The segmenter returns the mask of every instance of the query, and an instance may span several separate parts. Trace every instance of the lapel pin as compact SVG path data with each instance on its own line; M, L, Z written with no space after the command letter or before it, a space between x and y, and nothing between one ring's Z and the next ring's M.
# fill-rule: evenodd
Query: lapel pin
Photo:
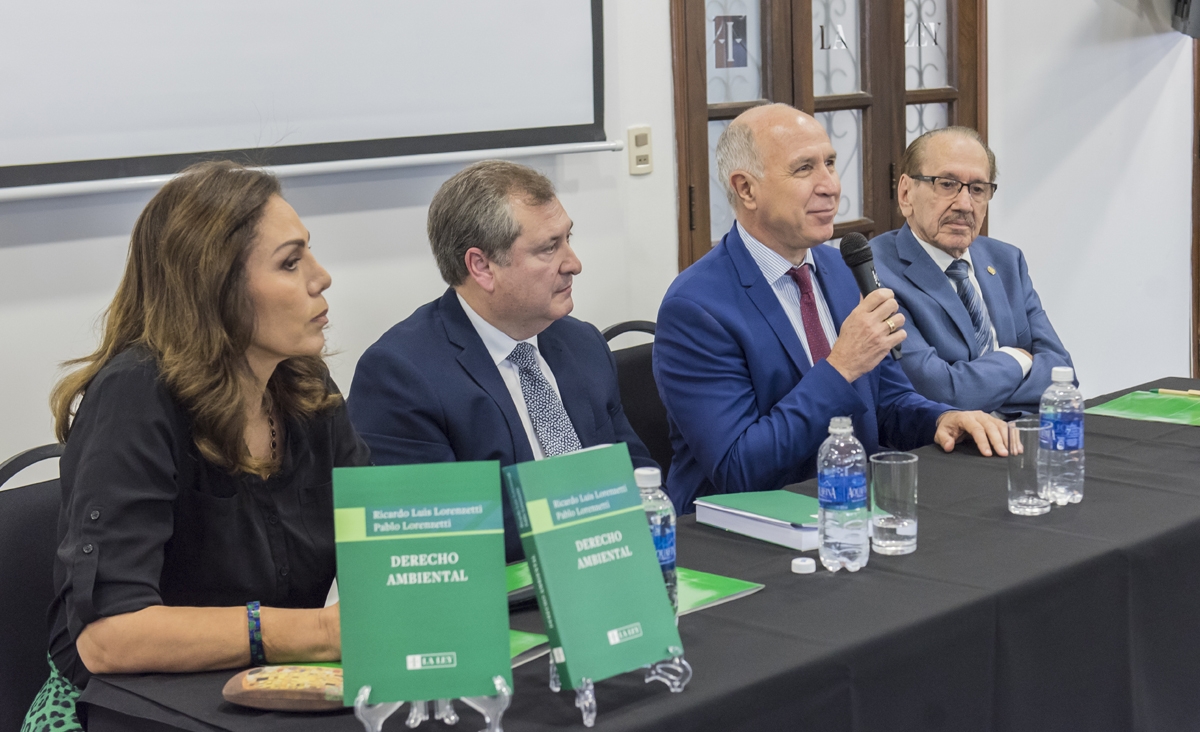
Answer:
M996 270L993 266L989 266L988 265L987 270L989 274L994 275L996 274Z

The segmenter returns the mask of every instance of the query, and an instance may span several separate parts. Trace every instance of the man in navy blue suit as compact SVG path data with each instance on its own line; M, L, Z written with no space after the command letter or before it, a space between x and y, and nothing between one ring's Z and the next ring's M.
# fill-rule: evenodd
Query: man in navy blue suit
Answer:
M961 412L918 395L888 352L904 340L904 319L890 290L880 289L861 299L853 277L835 249L818 245L831 239L841 191L834 150L824 129L810 116L783 104L756 107L740 115L723 133L717 147L718 168L738 220L722 242L674 280L660 308L654 352L654 373L670 419L674 454L667 489L679 512L691 512L695 498L720 493L775 489L816 475L815 457L832 417L849 415L868 453L884 446L908 450L935 441L948 451L969 435L984 455L1007 454L1002 422L982 412Z
M908 324L902 367L919 394L964 409L978 409L1010 416L1037 412L1040 396L1050 383L1052 367L1074 365L1054 330L1033 287L1022 252L1012 245L979 235L995 188L996 158L974 130L961 126L927 132L910 145L901 161L896 197L907 224L870 241L881 283L893 290Z
M448 180L433 197L428 217L428 236L442 276L451 288L385 333L359 360L347 402L352 421L370 447L375 464L404 464L455 461L497 460L504 466L607 443L626 442L635 466L656 466L622 411L613 357L597 328L571 317L573 277L583 269L570 244L573 223L562 207L549 180L531 168L495 159L473 164ZM524 556L506 495L504 505L506 552L510 562Z

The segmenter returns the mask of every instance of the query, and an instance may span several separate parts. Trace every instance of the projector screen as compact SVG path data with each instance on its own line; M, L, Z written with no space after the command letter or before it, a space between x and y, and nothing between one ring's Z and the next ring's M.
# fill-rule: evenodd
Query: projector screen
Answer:
M257 165L276 165L604 140L603 109L602 0L415 0L411 2L298 0L207 0L188 3L111 0L92 2L4 2L0 12L0 186L7 187L173 173L196 160L225 157Z

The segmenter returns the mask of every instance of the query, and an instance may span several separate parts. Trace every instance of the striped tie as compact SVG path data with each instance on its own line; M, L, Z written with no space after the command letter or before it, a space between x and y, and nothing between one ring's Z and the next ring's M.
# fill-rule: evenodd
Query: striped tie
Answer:
M969 278L968 263L962 259L956 259L946 270L946 275L956 283L957 292L968 312L975 331L975 338L979 356L985 355L992 350L992 324L979 294Z
M542 372L537 360L534 345L521 341L507 358L518 367L521 390L534 431L546 457L551 457L582 449L580 441L560 398Z

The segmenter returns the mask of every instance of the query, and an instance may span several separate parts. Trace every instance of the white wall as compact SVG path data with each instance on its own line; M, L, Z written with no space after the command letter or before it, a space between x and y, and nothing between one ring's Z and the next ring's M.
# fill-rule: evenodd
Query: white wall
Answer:
M1000 0L989 3L989 141L998 158L1000 187L991 207L990 234L1023 248L1043 304L1074 360L1085 395L1093 396L1164 376L1189 376L1192 107L1192 40L1169 29L1170 0Z
M574 246L585 267L575 286L575 315L602 327L627 319L654 319L659 302L677 269L676 198L669 12L667 3L632 0L605 0L606 129L609 139L624 139L627 126L651 124L654 137L654 173L630 177L624 151L522 159L547 174L557 185L562 203L575 222ZM130 229L151 193L115 194L0 204L0 321L5 324L0 371L0 461L21 449L53 441L47 398L61 361L89 353L97 344L93 325L112 296L122 272ZM463 166L436 166L396 171L322 176L285 181L285 194L310 229L315 254L331 273L329 341L340 353L331 360L334 378L348 389L357 358L383 331L444 290L428 247L424 226L428 203L439 184ZM29 470L22 483L38 479L46 472Z

